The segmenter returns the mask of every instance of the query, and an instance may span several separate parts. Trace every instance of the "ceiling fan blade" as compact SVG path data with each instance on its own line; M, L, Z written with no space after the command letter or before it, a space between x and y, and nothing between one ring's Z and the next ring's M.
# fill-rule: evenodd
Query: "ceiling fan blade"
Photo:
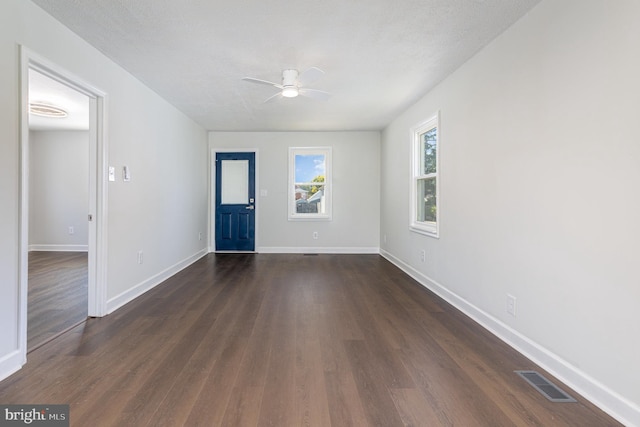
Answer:
M324 72L316 67L312 67L302 73L298 77L298 86L308 86L313 83L320 79L324 74Z
M265 100L263 103L269 103L280 99L283 97L281 92L278 92Z
M243 80L254 83L262 84L277 87L275 88L282 89L282 85L264 80L248 77L246 77L241 80Z
M331 96L331 94L327 92L319 90L306 88L300 88L299 90L299 94L304 96L318 100L324 101L328 100Z

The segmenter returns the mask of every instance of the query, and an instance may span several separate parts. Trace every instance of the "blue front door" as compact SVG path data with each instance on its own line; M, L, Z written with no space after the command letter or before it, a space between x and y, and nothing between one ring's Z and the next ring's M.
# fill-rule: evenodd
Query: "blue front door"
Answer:
M238 153L217 153L215 162L216 178L215 219L215 241L216 251L255 251L255 153L249 152L240 152Z

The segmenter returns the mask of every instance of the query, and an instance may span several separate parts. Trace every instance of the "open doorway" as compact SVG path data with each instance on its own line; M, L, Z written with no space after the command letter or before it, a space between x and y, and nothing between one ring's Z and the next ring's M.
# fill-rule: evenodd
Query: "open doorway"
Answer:
M89 167L89 97L33 69L29 69L29 215L29 255L27 325L27 352L34 350L85 320L88 315L88 257Z
M19 346L26 362L27 351L43 344L90 317L106 315L105 269L106 197L104 119L105 94L43 58L21 46L21 118L20 253ZM42 117L30 111L41 113L60 117Z

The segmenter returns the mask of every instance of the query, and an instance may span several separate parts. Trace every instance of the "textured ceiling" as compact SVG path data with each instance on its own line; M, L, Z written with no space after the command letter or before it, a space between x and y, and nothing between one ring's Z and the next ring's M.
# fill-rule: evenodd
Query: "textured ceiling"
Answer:
M540 1L538 0L273 0L31 0L37 4L208 130L273 131L280 130L380 130ZM243 76L280 82L282 69L293 68L302 71L314 65L326 74L311 87L333 93L328 102L299 97L265 104L264 100L276 92L275 88L242 81Z

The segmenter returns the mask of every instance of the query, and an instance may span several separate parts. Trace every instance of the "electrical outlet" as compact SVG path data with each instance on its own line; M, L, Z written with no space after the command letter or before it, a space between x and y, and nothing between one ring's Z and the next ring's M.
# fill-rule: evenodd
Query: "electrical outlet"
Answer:
M387 236L385 233L383 236L383 243L387 243Z
M198 238L201 242L202 238L202 232L199 232L198 234Z
M319 235L317 231L314 231L313 234L313 239L316 239L316 241L319 237Z
M421 262L425 262L426 258L426 252L425 250L421 250L420 253L420 258Z
M69 235L73 235L74 233L74 228L73 226L69 226L68 229L68 233Z
M516 297L512 295L508 294L507 293L507 298L506 309L507 313L513 316L514 317L516 317Z
M142 264L143 262L143 251L138 251L137 256L137 260L138 264Z

